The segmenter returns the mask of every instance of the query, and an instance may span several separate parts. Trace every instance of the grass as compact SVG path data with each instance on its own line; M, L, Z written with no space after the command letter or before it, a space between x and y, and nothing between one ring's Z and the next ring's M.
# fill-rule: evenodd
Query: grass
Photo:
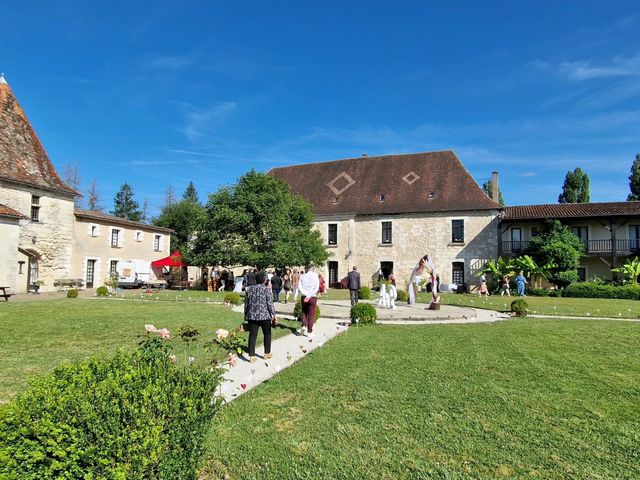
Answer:
M529 306L530 313L549 315L570 316L622 318L640 318L640 302L633 300L608 299L570 298L538 297L527 296L525 298ZM487 298L469 294L449 294L443 293L440 300L443 304L473 307L494 310L509 310L511 302L518 296L504 297L497 295L492 295ZM423 293L419 295L419 301L430 301L431 295Z
M217 418L206 443L210 453L200 478L269 479L451 479L466 478L631 479L640 477L640 421L638 417L640 365L640 327L639 323L524 319L483 325L414 327L386 326L352 329L269 381L225 407Z
M140 301L105 299L65 299L30 302L9 302L0 306L0 329L3 333L0 337L0 403L4 403L26 387L29 376L49 371L61 363L88 357L94 354L111 353L121 347L133 350L144 331L144 325L150 323L159 328L166 327L175 336L182 325L190 324L201 332L201 344L214 338L217 328L234 329L241 325L243 318L242 314L233 312L226 307L193 301L166 302L151 300ZM281 321L282 327L275 330L274 338L290 333L296 322ZM178 338L173 338L176 353L184 352L182 343ZM214 356L220 359L224 357L224 351L214 351ZM204 358L201 345L194 356Z

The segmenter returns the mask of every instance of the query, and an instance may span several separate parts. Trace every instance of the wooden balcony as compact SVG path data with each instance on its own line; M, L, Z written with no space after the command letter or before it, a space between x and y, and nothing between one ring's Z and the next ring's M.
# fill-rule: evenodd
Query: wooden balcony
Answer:
M612 240L590 240L585 242L585 247L586 255L613 255ZM620 256L626 256L634 254L640 255L640 239L622 239L616 241L616 254ZM502 247L501 254L517 256L523 254L526 249L530 246L531 241L502 241Z

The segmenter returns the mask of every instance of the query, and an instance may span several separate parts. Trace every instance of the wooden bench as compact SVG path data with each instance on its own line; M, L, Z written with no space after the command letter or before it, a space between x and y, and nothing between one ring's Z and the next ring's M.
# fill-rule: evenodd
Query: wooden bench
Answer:
M1 294L0 292L0 297L3 297L7 303L9 300L9 298L14 294L8 293L7 293L6 289L10 289L10 287L0 287L0 289L2 292Z

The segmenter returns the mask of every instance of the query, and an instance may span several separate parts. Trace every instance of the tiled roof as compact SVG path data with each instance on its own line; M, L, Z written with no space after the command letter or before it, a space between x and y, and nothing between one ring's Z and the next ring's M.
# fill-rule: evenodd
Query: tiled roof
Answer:
M574 203L556 204L528 205L506 207L503 213L502 220L510 220L544 219L551 218L571 218L602 217L621 216L640 215L640 201L629 201L627 202Z
M77 191L68 186L62 181L48 157L34 130L8 84L0 81L0 179L4 179L31 185L66 194L79 195Z
M19 218L22 219L27 218L27 217L15 210L5 205L1 204L0 205L0 216L11 217Z
M488 197L474 180L453 151L444 151L356 158L320 163L313 163L272 169L269 174L285 181L290 185L292 192L305 198L312 203L315 215L332 214L380 214L481 210L498 210L502 207Z
M74 212L75 216L114 224L135 227L139 229L143 229L166 233L174 233L173 229L132 221L113 215L97 211L85 210L75 208Z

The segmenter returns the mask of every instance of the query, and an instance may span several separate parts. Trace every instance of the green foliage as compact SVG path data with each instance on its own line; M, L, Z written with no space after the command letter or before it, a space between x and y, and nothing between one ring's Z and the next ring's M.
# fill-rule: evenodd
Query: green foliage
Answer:
M527 301L523 298L519 298L512 301L510 307L510 311L519 317L523 317L527 315L528 305Z
M523 255L511 259L510 264L516 272L522 271L525 277L531 279L532 283L535 283L536 278L541 279L548 279L551 274L550 270L556 266L552 261L542 266L538 266L534 259L527 255Z
M246 335L244 334L241 326L239 329L228 332L219 330L217 336L213 341L216 344L221 348L225 350L229 353L242 354L247 341Z
M590 181L588 175L581 168L577 167L573 172L567 172L564 183L562 192L559 196L558 201L560 203L588 203L590 200Z
M192 181L190 181L183 194L183 200L184 200L198 204L199 204L199 199L197 191Z
M107 286L101 286L96 289L96 295L99 296L107 296L109 292Z
M367 300L371 299L371 289L368 287L364 286L359 289L358 294L358 298L363 300Z
M240 294L236 292L231 292L224 295L224 303L229 304L236 306L237 306L243 303L243 300Z
M628 196L627 201L636 201L640 200L640 153L638 153L635 158L632 165L631 170L629 177L629 182L630 192Z
M143 214L138 203L133 199L134 193L132 188L128 183L124 183L114 197L114 208L110 213L116 216L133 221L140 222L142 219Z
M67 298L77 298L78 296L78 290L73 288L72 288L68 290L66 294Z
M222 188L209 197L204 218L199 224L188 260L191 265L253 265L262 270L268 266L322 264L329 257L320 234L313 226L313 213L311 204L302 198L292 194L287 184L279 179L252 170L240 178L236 185Z
M597 282L578 282L570 285L563 290L563 297L586 298L628 299L629 300L640 300L640 286L632 284L621 286L608 285Z
M531 240L528 252L538 265L544 265L549 271L548 279L557 286L562 288L577 280L577 269L581 257L584 253L584 244L568 227L556 220L549 220L546 224L543 232Z
M397 301L405 302L408 301L408 295L407 291L403 290L397 290Z
M493 185L492 180L487 180L482 186L482 188L485 193L489 198L493 199ZM506 205L504 200L503 195L501 190L499 190L498 195L498 201L500 205L504 206Z
M171 361L169 344L157 337L143 340L135 353L118 352L114 357L97 357L84 361L62 365L49 374L36 379L28 390L0 411L0 478L8 479L166 479L170 478L195 479L201 456L203 438L220 403L212 399L221 377L220 372L198 367L177 365Z
M377 319L377 312L374 306L369 304L363 303L359 303L352 306L350 312L350 316L352 323L360 325L368 325L375 324Z
M205 214L204 208L196 201L189 199L185 199L181 201L165 204L162 208L159 216L153 219L153 224L159 226L172 229L176 232L171 235L171 244L173 250L178 250L184 254L189 251L190 242L199 224L204 220Z
M545 288L539 288L533 287L527 289L527 295L530 296L546 297L550 296L550 290Z
M624 265L618 268L612 269L612 272L621 272L630 280L633 285L638 285L638 276L640 276L640 260L637 256L632 260L627 259Z
M302 321L302 304L301 300L299 301L298 301L294 307L293 315L297 321ZM316 303L316 313L315 318L316 322L320 317L321 312L320 308Z

